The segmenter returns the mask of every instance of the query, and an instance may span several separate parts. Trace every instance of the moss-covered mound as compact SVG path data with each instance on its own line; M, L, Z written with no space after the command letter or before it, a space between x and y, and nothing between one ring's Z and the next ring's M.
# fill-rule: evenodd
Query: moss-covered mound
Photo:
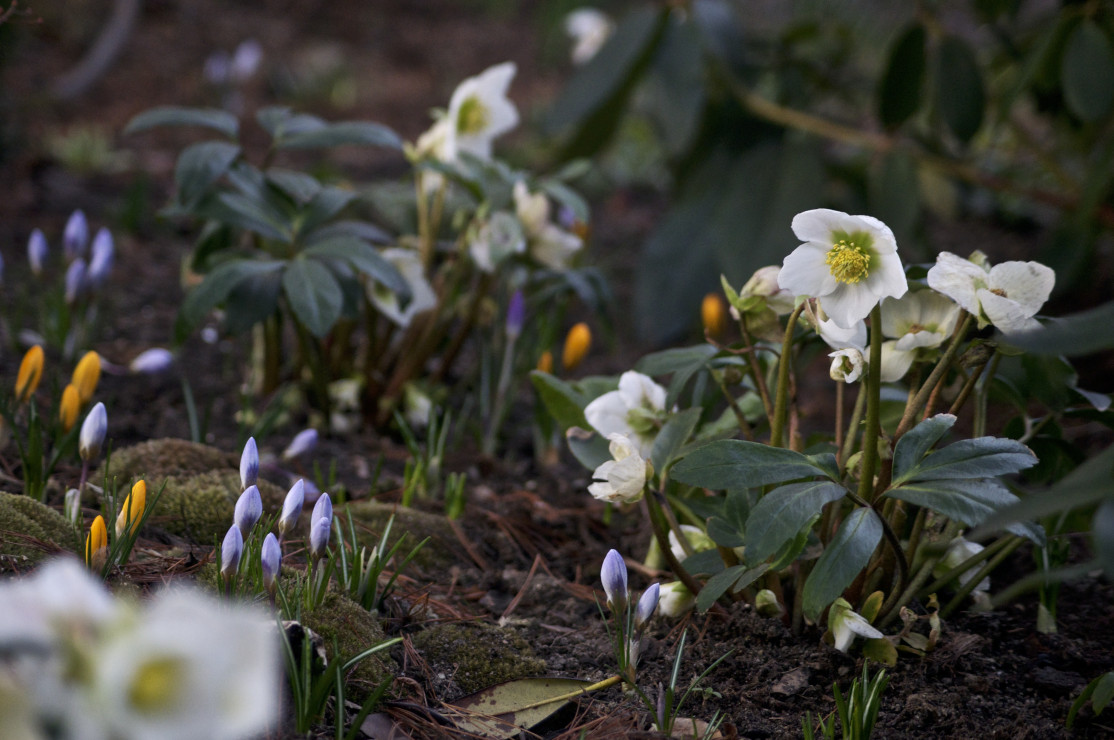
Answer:
M535 656L531 647L520 635L511 630L481 623L470 622L436 626L416 634L413 639L414 646L421 651L431 666L452 676L462 691L468 694L496 684L514 679L544 674L546 670L546 662Z
M0 493L0 569L5 568L5 564L12 560L29 565L37 562L60 549L71 552L75 551L76 541L73 529L63 516L56 511L25 495Z
M322 636L330 663L335 660L347 661L367 649L385 641L386 637L376 617L342 594L331 591L325 598L321 605L303 617L305 626ZM353 668L346 685L346 693L350 693L353 700L358 701L370 694L388 675L394 675L396 668L387 651L380 651L364 659Z
M412 548L428 536L430 540L416 556L409 567L427 570L434 569L441 570L456 562L455 551L459 549L456 537L448 520L443 516L376 502L357 502L345 507L338 507L335 513L342 525L343 531L347 531L347 518L344 511L351 511L360 544L369 548L376 546L392 515L396 515L388 540L390 548L405 534L406 538L400 550L400 559L409 553Z
M128 481L144 476L149 483L170 477L229 470L238 472L239 458L235 455L212 447L183 440L166 438L148 441L114 451L111 456L109 473L120 481ZM103 467L92 480L99 481L104 474Z

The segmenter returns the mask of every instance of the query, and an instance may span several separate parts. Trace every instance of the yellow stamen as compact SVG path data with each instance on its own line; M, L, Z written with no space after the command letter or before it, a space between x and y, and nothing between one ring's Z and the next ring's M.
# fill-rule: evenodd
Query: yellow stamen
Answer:
M131 706L141 714L154 715L164 713L177 703L185 671L182 658L172 656L165 656L150 660L140 666L135 673L128 691L128 699Z
M841 240L828 251L825 261L829 266L831 275L839 282L850 284L855 284L869 276L870 256L853 242Z

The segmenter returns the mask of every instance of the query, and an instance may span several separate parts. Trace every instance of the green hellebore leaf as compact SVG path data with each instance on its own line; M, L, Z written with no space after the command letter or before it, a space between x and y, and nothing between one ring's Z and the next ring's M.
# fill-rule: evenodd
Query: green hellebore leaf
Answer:
M220 141L208 141L190 145L180 154L175 167L175 181L178 189L177 196L178 205L188 210L196 205L214 183L221 178L241 153L240 147L232 143Z
M530 373L531 381L550 414L563 431L573 427L590 428L583 411L589 400L567 383L550 374L536 370Z
M126 135L164 126L196 126L216 130L231 139L236 139L238 135L238 118L225 110L165 106L144 111L131 119L123 131Z
M746 556L749 563L760 562L772 555L787 542L791 540L815 517L820 514L823 506L841 498L848 492L842 485L829 481L813 481L813 482L789 484L778 488L765 495L755 506L747 520L745 541L747 547Z
M685 410L670 416L655 438L650 457L654 469L660 473L664 473L667 467L684 443L688 440L700 419L702 409L698 407Z
M893 479L900 480L915 466L955 423L956 416L948 414L938 414L919 423L899 439L894 451L893 460Z
M1061 81L1066 102L1074 114L1085 122L1095 122L1106 116L1114 105L1114 49L1106 32L1090 18L1081 21L1069 35L1065 46L1061 69Z
M712 489L749 488L817 476L828 477L831 471L819 458L815 459L794 451L741 440L719 440L697 448L674 466L671 473L674 479L687 484Z
M927 35L922 25L915 23L899 36L891 48L886 68L878 89L878 115L883 125L889 128L895 128L914 115L921 105L926 69L926 58L925 51Z
M822 611L837 598L867 564L882 537L883 531L881 522L876 512L869 508L857 508L847 516L817 562L805 583L802 595L804 614L815 621Z
M233 289L243 281L282 269L286 263L281 261L232 260L221 264L205 277L201 284L191 291L182 302L175 328L176 340L180 342L205 316L211 310L227 298Z
M899 476L895 474L893 482L895 486L910 482L931 480L984 478L1013 473L1032 466L1037 462L1035 455L1024 445L1014 440L991 437L981 437L957 442L929 454L906 470Z
M341 314L342 306L341 290L336 278L327 268L315 259L296 259L289 262L282 279L283 289L292 311L299 321L314 335L320 338L326 336L332 329Z

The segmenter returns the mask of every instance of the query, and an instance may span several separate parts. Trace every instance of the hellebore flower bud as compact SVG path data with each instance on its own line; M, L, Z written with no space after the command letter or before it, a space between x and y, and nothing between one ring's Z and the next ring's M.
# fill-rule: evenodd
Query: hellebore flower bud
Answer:
M290 489L284 500L281 514L277 524L280 537L285 537L288 532L294 528L304 505L304 481L300 478Z
M281 564L282 554L279 542L273 533L268 533L264 540L261 551L261 563L264 588L273 596Z
M240 465L240 473L242 489L246 489L257 482L259 465L259 458L257 446L254 437L250 437L244 447L241 458Z
M84 213L80 210L75 210L68 219L63 235L63 247L67 260L73 260L83 256L89 239L89 227Z
M28 240L27 249L28 262L32 273L37 276L41 275L44 265L49 253L49 246L43 233L40 229L36 228L32 232Z
M107 530L103 516L99 515L93 521L86 541L85 558L87 566L94 570L100 570L104 566L108 553Z
M695 603L695 597L680 580L664 584L660 590L659 611L662 616L669 618L679 618L692 609Z
M115 524L116 537L120 538L127 532L135 532L143 513L145 507L146 485L145 481L141 479L134 484L130 493L126 498Z
M282 454L283 460L291 460L301 456L310 452L316 447L319 436L316 429L309 428L302 431L296 435Z
M566 371L574 370L581 363L588 353L592 339L591 331L586 323L581 322L573 326L569 331L566 337L562 358L563 366Z
M526 309L525 298L521 290L516 290L512 296L508 307L506 319L506 335L512 340L517 338L521 334L525 321Z
M65 299L66 303L72 305L83 293L85 289L86 277L87 268L84 259L78 258L71 263L67 270L65 278Z
M325 518L331 526L333 515L333 508L330 497L328 493L322 493L315 503L310 519L311 525L319 519Z
M107 414L103 402L98 402L87 415L83 423L79 437L79 453L82 460L87 463L93 461L99 456L107 431Z
M234 524L225 535L221 547L221 566L220 571L223 576L231 576L237 572L243 548L243 539L239 528Z
M163 373L173 365L174 359L173 355L169 350L162 348L151 348L142 352L133 359L129 365L130 372L138 374L155 375Z
M616 550L612 549L606 555L601 568L601 579L607 599L607 607L615 614L620 614L624 612L627 604L627 571L625 563L621 555Z
M71 383L67 385L63 391L59 406L59 420L63 433L67 433L72 429L75 424L80 411L81 403L80 393L75 385Z
M310 553L313 560L317 560L323 557L328 546L332 526L331 519L327 519L323 517L314 520L310 532Z
M636 607L634 619L634 629L636 633L641 632L645 625L652 616L658 605L660 590L660 584L653 584L643 592Z
M82 404L89 402L93 397L101 375L101 359L95 351L88 351L81 359L76 366L71 381L78 391Z
M236 503L234 511L234 522L245 539L252 528L262 515L262 503L260 491L256 485L251 485L241 493Z
M102 227L96 234L92 244L90 260L88 264L87 277L89 285L94 288L100 287L106 279L113 266L114 260L114 243L112 235L107 229Z
M34 393L41 381L44 361L44 354L41 345L34 345L28 349L21 361L17 377L15 389L16 401L22 403L28 400Z

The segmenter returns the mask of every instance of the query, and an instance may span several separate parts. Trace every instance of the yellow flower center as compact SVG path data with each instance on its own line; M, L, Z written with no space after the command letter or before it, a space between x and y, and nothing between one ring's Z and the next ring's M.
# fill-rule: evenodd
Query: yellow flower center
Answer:
M151 660L140 666L134 675L128 693L129 704L137 711L144 714L156 714L165 712L173 707L178 696L185 669L181 658L167 656Z
M830 274L840 282L850 284L857 283L869 276L870 256L853 242L841 240L828 251L825 261L830 268Z
M460 133L467 134L474 134L483 131L489 123L489 111L482 101L475 97L470 97L464 101L460 108L457 123L457 128Z

